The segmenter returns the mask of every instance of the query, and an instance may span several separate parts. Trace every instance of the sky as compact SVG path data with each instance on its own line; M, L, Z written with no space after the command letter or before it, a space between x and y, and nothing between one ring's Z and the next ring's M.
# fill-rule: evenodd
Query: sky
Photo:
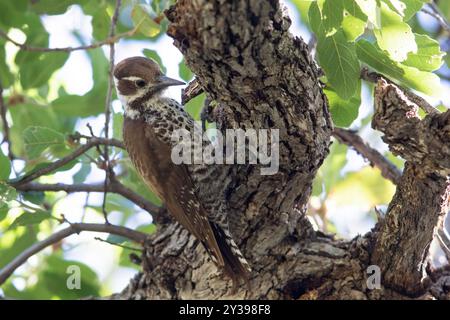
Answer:
M103 294L108 294L122 290L137 271L130 268L118 267L118 250L109 244L94 240L94 237L106 238L105 234L85 233L78 235L72 236L64 241L65 257L86 263L98 273L101 282L107 284L108 290ZM42 19L46 29L50 34L50 47L80 46L80 43L72 33L75 29L88 43L92 42L92 29L90 23L91 18L84 15L78 6L72 6L65 14L56 16L47 16ZM179 80L178 69L178 64L182 59L182 55L172 44L172 39L163 34L157 42L121 40L116 46L115 55L116 63L123 59L131 56L142 55L142 49L147 48L157 50L167 71L166 75ZM76 51L71 53L69 59L62 69L56 73L55 78L65 85L66 91L70 94L82 95L90 90L92 86L92 74L87 54L83 51ZM357 203L350 206L340 207L331 203L328 207L328 216L335 223L337 228L343 235L350 237L367 232L374 222L367 217L366 211L370 210ZM97 214L85 209L86 196L82 193L69 195L57 202L55 212L64 212L69 221L81 221L82 217L86 216L86 221L103 223L103 218ZM307 43L311 35L300 22L299 13L287 2L288 13L292 19L291 33L302 37ZM363 85L362 100L359 117L353 124L353 128L359 128L361 121L372 111L372 102L370 89ZM362 137L374 147L381 151L387 151L387 146L380 140L380 133L367 128L361 132ZM81 121L77 125L77 131L85 134L89 134L86 127L87 121L92 125L96 134L100 136L104 120L103 115ZM151 216L139 208L135 207L137 214L126 222L126 226L133 228L139 225L151 223ZM348 163L342 173L360 168L366 164L363 158L351 150L348 154ZM104 177L104 172L98 169L94 169L87 179L86 183L90 183L102 181ZM55 180L64 183L72 183L71 174L79 168L75 167L73 171L55 174ZM168 96L180 101L181 87L172 87L167 92ZM89 203L93 205L100 205L102 201L102 194L90 194ZM111 223L118 223L121 218L121 212L112 212L109 217ZM38 259L34 257L29 260L29 265L21 268L17 271L38 264ZM114 111L119 113L122 109L120 102L116 100L113 104ZM427 26L435 22L429 16L421 15ZM19 41L23 40L23 36L18 32L11 32L11 36ZM16 50L11 44L7 44L7 51L12 52ZM24 285L19 278L14 284L19 288ZM446 96L446 105L450 105L450 97ZM104 46L105 54L109 56L108 48ZM430 100L434 105L440 101ZM446 83L446 90L450 85Z

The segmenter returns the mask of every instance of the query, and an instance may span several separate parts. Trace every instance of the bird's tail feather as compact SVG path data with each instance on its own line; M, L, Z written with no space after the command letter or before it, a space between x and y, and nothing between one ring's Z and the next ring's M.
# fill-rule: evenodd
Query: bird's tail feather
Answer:
M233 291L234 293L242 280L248 284L249 279L251 271L251 268L249 264L242 254L232 237L228 230L222 228L216 224L212 222L210 222L216 240L222 256L224 261L224 272L232 279L233 283Z

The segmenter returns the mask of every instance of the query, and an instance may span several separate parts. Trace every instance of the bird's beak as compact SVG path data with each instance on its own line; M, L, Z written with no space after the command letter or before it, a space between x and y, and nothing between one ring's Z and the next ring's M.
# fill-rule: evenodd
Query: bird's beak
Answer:
M162 87L166 87L180 85L185 85L185 83L181 81L167 77L163 75L158 77L158 86Z

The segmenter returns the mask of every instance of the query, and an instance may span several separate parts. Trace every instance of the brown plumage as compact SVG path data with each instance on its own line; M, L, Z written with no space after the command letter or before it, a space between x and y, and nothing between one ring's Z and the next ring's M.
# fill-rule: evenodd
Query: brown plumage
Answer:
M173 163L171 156L172 144L171 137L173 130L183 128L193 133L196 125L194 121L175 100L162 97L163 90L169 86L182 84L182 82L165 77L160 70L158 65L152 60L140 57L133 57L120 62L116 67L114 71L117 92L125 108L125 115L123 131L124 142L133 164L146 183L163 201L173 217L202 243L215 262L233 281L234 289L241 279L248 279L250 267L234 242L228 229L226 212L215 212L212 207L208 205L208 201L202 203L198 190L198 184L207 183L208 177L200 176L196 172L213 172L206 167L181 164L177 165Z

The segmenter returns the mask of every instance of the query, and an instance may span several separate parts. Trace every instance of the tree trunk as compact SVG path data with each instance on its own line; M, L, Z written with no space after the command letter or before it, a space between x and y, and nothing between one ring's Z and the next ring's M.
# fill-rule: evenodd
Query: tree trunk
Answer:
M178 224L159 219L158 231L149 241L143 261L143 269L116 298L135 299L206 299L229 298L264 299L364 299L426 297L432 295L448 299L448 279L444 271L427 282L421 281L423 268L417 267L426 261L428 247L433 237L434 229L445 212L449 193L447 178L450 166L450 113L428 116L422 120L412 117L400 106L411 105L395 86L382 83L378 85L376 113L373 126L385 133L385 140L393 150L408 160L406 169L384 220L370 234L347 241L341 241L313 230L305 214L314 176L327 155L333 128L320 78L320 73L303 40L289 33L290 20L284 13L277 0L262 1L258 0L227 1L223 0L180 0L166 13L170 22L168 34L172 37L209 98L217 103L213 112L219 129L224 132L226 128L280 129L279 173L272 175L260 175L260 165L228 166L227 178L223 183L223 197L217 201L225 201L233 222L232 231L237 242L253 269L249 287L243 286L233 295L230 283L208 258L202 246ZM382 275L381 289L367 288L367 267L372 264L379 265ZM421 146L421 157L405 157L405 150L416 150ZM401 124L408 126L410 135L398 140Z

